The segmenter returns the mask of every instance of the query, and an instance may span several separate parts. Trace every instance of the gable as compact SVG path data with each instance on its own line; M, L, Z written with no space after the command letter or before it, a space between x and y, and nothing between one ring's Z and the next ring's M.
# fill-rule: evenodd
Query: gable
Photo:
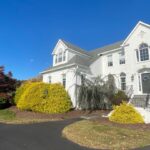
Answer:
M121 46L125 46L129 44L130 43L132 42L130 41L140 40L141 39L145 39L149 37L149 35L148 35L150 31L150 25L140 21L138 23L130 33L124 41Z
M65 51L66 48L67 50L67 46L60 40L59 39L55 47L54 48L53 53L52 51L52 55L54 55L58 53L58 51L63 50L61 51Z

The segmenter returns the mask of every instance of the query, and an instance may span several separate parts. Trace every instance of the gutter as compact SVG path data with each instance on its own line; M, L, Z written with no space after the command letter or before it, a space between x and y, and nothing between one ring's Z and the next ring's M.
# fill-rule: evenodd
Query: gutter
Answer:
M71 67L76 65L78 65L74 63L72 64L66 65L61 67L55 68L52 67L51 69L41 72L40 73L40 74L44 74L50 72L56 71L62 69L69 67Z
M96 55L100 56L102 56L100 55L105 54L116 51L121 49L123 47L118 47L120 48L113 49L106 52L103 52Z

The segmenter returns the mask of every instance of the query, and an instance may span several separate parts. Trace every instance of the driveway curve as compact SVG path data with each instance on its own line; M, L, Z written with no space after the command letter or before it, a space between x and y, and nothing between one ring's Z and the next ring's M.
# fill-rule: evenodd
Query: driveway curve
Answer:
M67 125L79 120L80 119L69 119L69 120L49 122L44 123L30 124L15 125L5 124L0 124L0 150L93 150L83 147L82 147L62 137L61 133L63 128Z
M88 148L82 147L72 142L67 140L68 139L63 138L61 133L64 127L67 125L79 120L80 119L68 119L70 120L58 121L54 121L44 123L30 124L15 125L5 124L0 124L0 150L94 150ZM145 150L150 150L150 149L149 145L148 147L138 149Z

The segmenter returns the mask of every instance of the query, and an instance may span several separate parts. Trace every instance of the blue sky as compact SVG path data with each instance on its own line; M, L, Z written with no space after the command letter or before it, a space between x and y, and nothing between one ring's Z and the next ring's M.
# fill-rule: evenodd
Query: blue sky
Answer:
M89 50L103 46L126 38L126 37L136 24L140 20L150 24L150 0L0 0L0 65L4 65L7 71L11 70L15 78L20 79L27 79L36 76L41 71L48 67L52 64L52 59L51 54L54 47L58 39L61 38L65 40L75 44L85 49Z

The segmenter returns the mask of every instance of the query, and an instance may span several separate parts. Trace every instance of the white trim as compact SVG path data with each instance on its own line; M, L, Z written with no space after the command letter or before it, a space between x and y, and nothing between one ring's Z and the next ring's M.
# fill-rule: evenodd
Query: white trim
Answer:
M104 52L96 54L99 56L102 54L105 54L103 55L108 54L112 52L118 51L122 49L122 47L121 47L114 49Z
M54 55L57 48L60 43L64 46L65 50L67 47L61 39L59 39L53 50L52 55Z
M41 72L40 73L40 74L44 74L50 72L52 72L58 70L63 69L67 67L71 67L76 65L78 64L72 63L74 64L65 65L61 67L55 68L52 67L51 69Z
M120 46L124 46L128 40L132 35L139 25L143 25L147 27L150 27L150 25L145 23L141 21L140 20L130 33L124 41L122 45Z
M86 56L90 58L93 57L87 54L82 53L69 48L65 49L68 50L69 52L69 50L81 55Z
M136 60L137 64L139 63L150 62L150 49L148 45L148 51L149 59L147 60L141 61L140 49L139 48L135 49L136 56ZM138 54L139 62L137 59L137 53L136 53L138 50Z
M41 72L40 73L40 74L44 74L49 72L53 72L59 70L69 67L77 66L83 68L87 70L88 67L86 66L81 65L75 63L71 64L65 65L61 67L55 68L52 67L51 69Z

